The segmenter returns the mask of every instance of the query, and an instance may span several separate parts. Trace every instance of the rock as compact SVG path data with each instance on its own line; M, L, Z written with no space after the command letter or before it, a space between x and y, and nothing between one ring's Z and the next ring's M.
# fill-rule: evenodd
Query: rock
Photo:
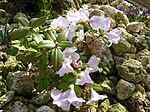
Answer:
M148 49L144 49L140 51L136 54L136 59L139 60L144 68L147 69L150 67L150 51Z
M133 93L135 89L135 85L132 83L130 83L122 79L120 80L119 81L117 85L116 84L117 98L120 100L124 100L132 96Z
M0 76L0 97L4 94L6 93L6 86L1 75Z
M142 80L142 81L145 85L145 88L148 90L150 90L150 75L148 74L145 75L143 75Z
M32 102L35 104L42 105L43 104L47 104L47 102L51 99L50 92L51 91L44 90L41 92L36 96L32 98Z
M8 73L10 72L14 72L19 70L23 68L22 67L18 61L17 61L15 56L8 55L7 58L7 59L4 64L2 71L2 75L5 77L7 77Z
M126 25L129 23L129 20L125 14L121 11L115 8L108 5L101 5L100 8L102 10L105 12L106 16L108 16L115 20L116 22L116 24L121 24L122 23Z
M15 102L10 103L6 106L5 106L3 110L5 111L3 112L30 112L27 107L27 106L23 104L23 103L19 101L15 101Z
M113 44L112 46L116 55L120 55L129 51L131 47L132 47L130 43L125 40L127 39L125 39L121 37L121 38L118 43L119 44Z
M147 98L146 100L146 95L141 93L142 92L136 91L132 96L131 98L127 100L125 104L129 110L129 111L134 112L148 112L149 104L150 106L150 102Z
M118 29L121 30L122 34L120 35L125 39L131 44L135 44L135 36L132 35L125 30L127 29L121 28Z
M100 61L102 62L106 65L104 66L108 67L111 71L114 66L114 62L112 54L109 48L102 42L101 38L97 38L94 34L94 36L89 34L88 33L86 39L87 47L89 48L87 52L89 52L90 49L91 54L95 55L102 60Z
M126 108L122 105L119 103L111 105L110 104L109 108L107 112L128 112Z
M31 94L34 88L34 85L33 80L32 80L27 72L15 72L10 74L9 74L7 78L7 84L10 90L12 90L19 94L26 96L32 95Z
M142 29L143 31L145 27L146 27L144 23L140 22L132 22L128 24L127 24L126 28L128 32L134 33L138 33L142 31Z
M135 84L136 90L136 91L140 91L143 95L145 92L145 91L144 87L139 84Z
M14 93L16 92L13 91L9 91L7 92L2 96L0 98L0 108L1 108L6 104L10 102L14 97Z
M107 112L109 108L110 104L110 101L107 99L106 99L99 105L98 112Z
M100 83L101 88L102 86L103 92L104 92L108 94L109 95L115 95L116 92L114 83L110 80L109 79L105 79L104 81Z
M36 112L55 112L53 109L48 106L42 106L37 109L36 108Z
M147 91L146 94L148 99L150 99L150 91Z
M120 63L119 65L119 62L116 66L116 67L118 71L119 76L128 81L133 81L131 82L137 83L141 81L142 81L143 76L145 76L147 74L145 70L143 70L143 67L140 61L133 59L126 59L128 60L124 60L122 64Z

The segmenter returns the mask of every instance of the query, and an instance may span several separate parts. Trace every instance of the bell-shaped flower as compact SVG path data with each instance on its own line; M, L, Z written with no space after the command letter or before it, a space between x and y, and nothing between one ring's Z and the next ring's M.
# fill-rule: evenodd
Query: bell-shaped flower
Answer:
M92 29L96 30L100 30L98 29L108 31L110 29L110 25L111 21L109 18L107 18L100 16L92 16L89 21L90 25L91 25Z
M63 53L64 57L64 59L67 58L71 59L73 61L74 60L78 60L80 58L79 53L78 55L75 51L78 49L76 47L72 47L70 48L66 48Z
M59 17L58 18L53 20L51 24L53 26L51 27L57 28L55 27L59 27L63 30L68 28L70 24L69 20L61 16Z
M105 95L99 95L92 87L91 89L91 97L87 103L85 104L92 105L93 103L94 102L100 100L102 100L108 97Z
M61 90L53 89L51 92L51 96L53 99L53 104L55 104L59 107L60 107L64 110L69 111L71 103L67 100L66 99L69 94L69 90L64 92L59 91Z
M78 108L83 104L81 103L86 101L85 100L81 98L79 98L77 97L75 92L74 89L74 85L72 83L70 86L69 94L67 98L67 100L77 108Z
M107 32L107 37L110 38L108 39L112 41L112 43L117 44L120 39L120 37L122 33L121 31L116 28L114 29L108 33Z
M89 16L90 14L88 10L89 5L88 7L88 5L83 5L82 8L79 9L80 16L80 20L81 22L85 22L85 21L89 20Z
M90 70L89 68L90 72L89 70L90 73L98 71L99 67L98 66L100 61L99 57L98 59L95 55L92 55L89 60L88 63Z
M89 74L89 70L88 72L86 68L84 72L83 70L79 75L79 78L77 79L75 84L78 85L83 85L87 83L92 84L93 82Z
M75 72L71 65L70 65L72 61L71 59L67 58L65 58L63 62L62 66L58 71L56 74L60 74L58 75L62 76L66 73L71 73Z

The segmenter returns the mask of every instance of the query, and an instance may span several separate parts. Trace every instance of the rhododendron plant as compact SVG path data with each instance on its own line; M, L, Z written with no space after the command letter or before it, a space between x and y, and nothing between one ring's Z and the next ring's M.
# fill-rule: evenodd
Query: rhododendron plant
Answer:
M10 39L14 40L12 47L17 48L19 52L17 54L19 59L27 65L32 62L34 67L39 69L37 70L38 76L34 77L37 83L37 91L42 91L43 89L52 88L51 92L51 96L53 100L53 103L64 110L68 111L70 110L70 106L74 106L78 108L83 105L92 105L96 101L105 99L108 96L104 95L100 95L95 91L94 84L94 78L90 76L99 75L100 71L101 59L87 50L89 46L87 41L90 36L93 40L96 39L103 42L101 43L109 47L113 44L116 44L120 41L121 32L118 27L113 29L110 27L111 21L110 17L106 17L94 15L90 18L89 17L90 13L88 9L88 5L84 5L78 10L71 10L66 13L66 16L60 16L52 21L50 27L42 27L43 24L46 23L47 18L44 17L40 18L32 19L29 21L25 19L21 21L26 20L29 25L21 26L20 29L13 31L10 35ZM88 93L83 93L86 88L88 88L87 91L90 89L91 93L91 97L92 98L88 99ZM81 43L82 48L79 47ZM83 95L85 99L82 98ZM29 57L32 56L32 59Z

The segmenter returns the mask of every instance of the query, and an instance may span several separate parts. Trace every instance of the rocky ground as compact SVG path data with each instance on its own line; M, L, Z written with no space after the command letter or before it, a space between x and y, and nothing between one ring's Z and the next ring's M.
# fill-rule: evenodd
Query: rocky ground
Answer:
M88 44L87 46L90 51L98 57L107 65L110 70L109 74L107 75L102 74L100 77L93 77L94 81L98 83L103 89L103 93L107 94L108 98L103 101L86 108L79 112L141 112L150 112L150 27L142 22L129 22L129 18L121 11L116 8L117 5L121 3L127 6L131 4L127 3L129 2L116 0L109 5L91 5L90 8L91 15L103 15L107 17L111 17L112 23L111 28L117 27L122 31L122 35L120 40L118 44L114 44L109 48L101 45L100 41L95 39L92 43ZM64 111L52 104L52 99L50 95L50 90L44 90L41 92L36 92L35 88L35 84L31 77L33 73L28 72L24 71L25 66L20 62L16 60L16 57L10 55L5 52L0 51L0 110L3 110L5 112L62 112ZM81 46L76 46L79 48L83 48L82 44ZM78 109L74 111L78 112L78 111ZM87 43L89 41L87 38Z

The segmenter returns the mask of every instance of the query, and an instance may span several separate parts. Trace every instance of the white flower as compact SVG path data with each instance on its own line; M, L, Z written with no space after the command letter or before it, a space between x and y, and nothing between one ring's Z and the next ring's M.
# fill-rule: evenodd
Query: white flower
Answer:
M71 22L67 21L69 20L61 16L59 17L58 18L53 20L51 24L53 28L54 27L55 28L59 26L62 30L67 29L69 27L70 23Z
M101 29L102 30L108 31L110 29L110 25L111 21L109 18L105 18L101 16L92 16L89 21L90 25L91 25L92 29L97 30Z
M102 100L108 97L105 95L99 95L92 87L91 89L91 97L87 103L85 104L92 105L93 103L94 102L100 100Z
M72 47L70 48L66 48L63 53L64 56L64 60L66 58L70 58L72 60L78 60L80 58L79 53L78 55L75 51L78 49L76 47Z
M71 103L70 102L69 103L67 99L66 101L66 99L69 93L69 90L65 92L61 92L60 90L54 89L51 91L51 96L54 100L53 99L53 104L55 104L59 107L60 107L64 110L69 111Z
M98 59L95 55L92 55L89 60L88 63L90 69L88 70L92 70L89 72L94 72L98 71L99 67L98 66L100 61L99 57Z
M65 58L65 60L63 62L62 66L58 71L56 74L60 74L58 75L62 76L66 73L71 73L75 72L71 65L70 65L72 61L73 60L68 59L70 58Z
M72 83L70 86L69 94L67 98L68 101L75 106L77 107L75 108L79 108L82 104L82 102L85 102L85 100L81 98L78 98L75 93L74 89L74 85Z
M85 34L84 33L84 29L82 29L77 32L76 33L78 37L78 40L82 41L84 38Z
M110 38L108 39L112 41L112 43L117 44L120 39L121 34L122 32L116 28L114 29L107 34L107 37Z
M79 79L77 79L75 84L78 85L83 85L87 83L92 84L93 82L89 74L89 70L88 72L87 69L86 70L81 72L79 75Z
M81 103L86 101L85 100L81 98L78 98L75 93L74 89L74 85L72 83L70 86L70 89L64 92L62 92L56 89L53 89L51 92L51 96L53 99L53 104L55 104L59 107L60 107L64 110L69 111L70 107L71 103L72 104L77 108L78 108L83 104Z

